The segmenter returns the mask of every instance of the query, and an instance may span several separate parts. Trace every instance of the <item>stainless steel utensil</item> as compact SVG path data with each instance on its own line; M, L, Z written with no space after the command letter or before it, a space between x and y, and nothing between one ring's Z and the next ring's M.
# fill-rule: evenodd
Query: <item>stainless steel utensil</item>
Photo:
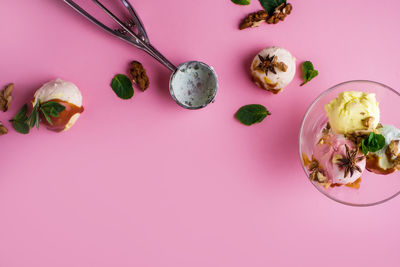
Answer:
M70 6L89 20L109 33L117 37L146 52L173 72L170 78L169 88L172 98L181 106L188 109L199 109L204 107L213 101L218 89L218 78L213 68L204 63L197 61L191 61L180 64L178 68L162 55L156 48L152 46L142 22L132 6L128 0L120 0L129 13L131 18L128 22L124 22L116 16L105 6L99 0L91 0L118 24L122 28L115 30L110 28L90 14L72 0L63 0ZM138 32L137 34L132 30L133 26L137 28Z

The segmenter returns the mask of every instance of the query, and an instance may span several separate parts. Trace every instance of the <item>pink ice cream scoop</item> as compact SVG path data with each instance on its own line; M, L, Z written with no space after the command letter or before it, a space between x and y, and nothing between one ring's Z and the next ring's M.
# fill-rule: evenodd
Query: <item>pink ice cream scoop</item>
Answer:
M346 148L346 144L350 152L354 151L356 149L356 145L351 141L347 139L342 135L332 134L328 134L323 136L321 140L317 145L314 150L313 155L314 160L318 161L319 167L323 172L324 176L326 176L328 180L331 184L347 184L355 182L359 178L360 178L363 171L365 170L366 162L365 158L360 158L364 156L359 150L357 153L355 158L359 159L354 162L360 168L353 168L353 175L348 172L345 178L346 169L343 165L343 158L345 161L347 157Z

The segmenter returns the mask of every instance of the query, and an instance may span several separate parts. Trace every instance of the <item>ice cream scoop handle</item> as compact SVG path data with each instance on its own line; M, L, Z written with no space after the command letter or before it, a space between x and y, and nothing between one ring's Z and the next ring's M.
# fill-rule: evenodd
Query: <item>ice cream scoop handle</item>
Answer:
M123 4L127 7L135 23L139 30L140 36L138 36L126 25L117 17L101 3L97 0L92 0L117 23L130 35L135 39L135 46L145 51L161 63L172 71L176 71L176 67L167 59L156 49L151 45L149 41L145 30L139 18L136 14L134 10L127 0L121 0Z
M121 26L126 33L116 30L110 28L98 20L93 16L87 12L81 7L72 0L64 0L65 4L66 3L76 11L90 21L104 30L120 39L125 41L138 48L146 52L161 63L166 67L172 71L176 71L176 67L157 50L150 43L145 30L139 18L134 10L127 0L121 0L124 5L128 10L131 15L133 20L139 31L139 34L137 35L126 25L119 19L116 16L97 0L92 0L104 11L117 23Z

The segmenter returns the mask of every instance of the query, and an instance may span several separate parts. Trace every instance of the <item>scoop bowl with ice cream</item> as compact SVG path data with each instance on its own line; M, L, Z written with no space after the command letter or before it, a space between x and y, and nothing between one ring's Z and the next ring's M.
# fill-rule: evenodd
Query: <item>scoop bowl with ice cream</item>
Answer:
M359 158L355 163L359 168L353 168L353 175L345 177L343 165L336 161L346 155L346 144L350 153L354 150L354 143L350 137L354 134L367 133L373 131L380 133L379 127L390 124L400 128L400 117L397 112L400 101L400 94L395 90L383 84L371 81L357 80L342 83L334 86L320 94L309 107L303 119L299 135L299 152L302 165L307 177L319 192L332 199L343 204L355 206L370 206L384 202L400 194L400 172L394 172L384 175L379 175L370 169L368 157L360 159L363 155L359 150L354 157ZM310 167L322 171L317 179L311 179ZM319 166L310 166L314 160L318 162ZM382 156L382 151L376 153ZM328 120L331 125L327 128ZM325 140L320 140L325 136ZM390 133L394 136L393 131Z
M42 116L40 122L45 125L47 129L58 132L65 131L71 128L76 122L80 116L84 109L82 103L82 96L80 91L76 85L71 82L65 81L60 79L56 79L46 83L36 91L32 100L32 108L36 105L39 100L41 105L51 101L56 102L64 106L66 108L56 117L51 117L51 124Z

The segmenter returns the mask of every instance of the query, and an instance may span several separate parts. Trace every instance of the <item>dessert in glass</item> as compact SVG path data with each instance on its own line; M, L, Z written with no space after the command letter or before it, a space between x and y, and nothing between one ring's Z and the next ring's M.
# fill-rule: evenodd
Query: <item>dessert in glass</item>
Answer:
M368 206L381 203L394 197L400 193L400 145L400 118L397 114L396 109L400 101L400 94L387 86L376 82L359 80L342 83L325 91L312 103L303 120L299 137L299 150L303 169L312 183L321 193L334 200L344 204L356 206Z

